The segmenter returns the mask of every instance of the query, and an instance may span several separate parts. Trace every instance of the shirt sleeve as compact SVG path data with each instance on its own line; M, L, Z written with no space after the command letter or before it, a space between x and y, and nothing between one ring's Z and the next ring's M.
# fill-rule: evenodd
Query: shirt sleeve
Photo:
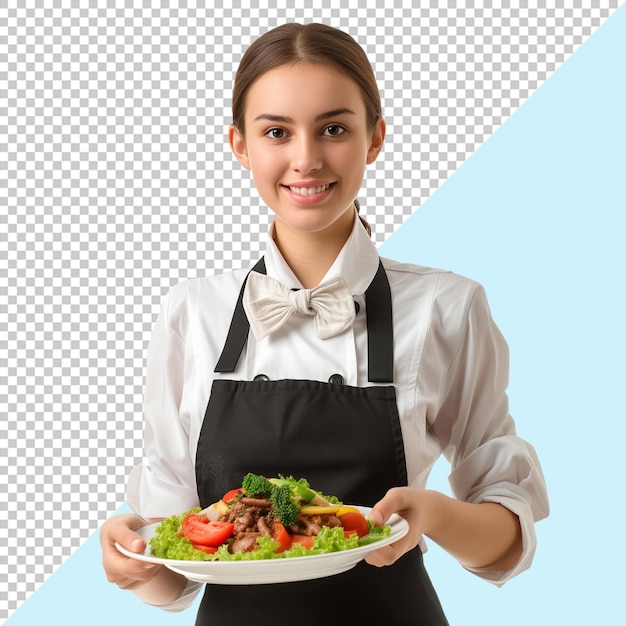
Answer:
M145 518L161 518L180 513L198 505L194 464L189 453L189 419L181 408L185 377L189 375L190 368L186 366L186 353L187 315L185 291L179 287L164 298L148 347L144 396L144 457L142 463L131 471L127 484L127 501L130 507ZM180 597L169 605L158 605L160 609L169 612L183 611L191 605L203 585L190 580Z
M517 435L515 424L510 414L506 390L508 385L509 365L508 345L492 319L483 287L477 286L469 305L460 343L445 377L442 399L437 416L431 427L451 465L450 484L455 498L470 502L498 502L519 516L523 538L523 552L517 564L509 571L493 573L475 573L499 586L529 567L534 555L536 544L535 522L547 516L549 509L546 485L540 463L533 447Z
M141 465L133 470L127 484L127 501L134 510L146 518L159 518L177 514L198 505L194 462L190 454L189 431L189 417L181 407L186 378L191 375L192 368L186 363L187 308L186 287L182 285L177 287L164 298L148 347L144 396L144 457Z

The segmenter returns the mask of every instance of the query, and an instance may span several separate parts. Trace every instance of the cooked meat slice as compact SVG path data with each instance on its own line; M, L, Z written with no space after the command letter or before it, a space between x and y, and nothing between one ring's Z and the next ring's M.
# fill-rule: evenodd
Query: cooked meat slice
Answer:
M324 525L331 527L341 526L342 525L339 517L333 514L329 514L326 518L324 522Z
M229 550L231 553L240 552L250 552L258 547L256 540L262 534L258 532L244 532L238 534L231 543Z
M243 506L249 507L268 508L272 505L268 499L260 498L242 497L240 501Z
M255 526L255 519L250 511L247 511L240 516L236 516L233 520L235 533L242 532Z
M271 529L266 517L263 516L258 519L257 523L257 527L260 532L261 533L267 535L271 535Z
M306 516L301 516L298 521L302 528L302 534L316 536L320 533L321 529L321 525Z

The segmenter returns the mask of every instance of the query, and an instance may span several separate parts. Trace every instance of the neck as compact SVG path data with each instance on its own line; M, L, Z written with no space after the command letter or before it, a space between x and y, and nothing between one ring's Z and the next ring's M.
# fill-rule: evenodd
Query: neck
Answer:
M274 225L274 240L283 257L304 288L310 289L318 285L331 267L349 237L352 230L354 214L351 210L347 212L324 231L308 232L291 229L286 223L276 218Z

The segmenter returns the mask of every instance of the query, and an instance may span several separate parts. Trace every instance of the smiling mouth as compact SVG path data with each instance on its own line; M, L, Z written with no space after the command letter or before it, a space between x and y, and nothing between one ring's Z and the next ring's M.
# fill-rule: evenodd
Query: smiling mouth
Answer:
M286 186L292 193L303 196L310 196L321 193L329 189L334 183L327 184L308 187Z

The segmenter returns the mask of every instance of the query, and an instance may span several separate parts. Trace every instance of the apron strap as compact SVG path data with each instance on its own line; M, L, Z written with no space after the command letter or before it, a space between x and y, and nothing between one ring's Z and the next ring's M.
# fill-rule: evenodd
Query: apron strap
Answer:
M393 346L394 348L391 292L387 276L380 259L379 266L376 274L365 294L367 322L368 344L368 378L370 382L393 383Z
M369 382L386 383L393 383L393 328L391 298L391 293L387 276L380 260L379 266L375 276L365 293L368 340L368 378ZM249 323L243 307L243 296L247 279L247 275L241 288L224 347L215 369L216 373L230 373L234 371L248 337ZM261 258L251 270L266 275L265 258Z
M243 305L243 297L247 279L247 275L241 287L241 288L229 329L226 341L222 352L214 371L218 373L230 373L234 371L248 336L249 330L249 323ZM266 274L266 269L263 256L251 270L262 274Z

